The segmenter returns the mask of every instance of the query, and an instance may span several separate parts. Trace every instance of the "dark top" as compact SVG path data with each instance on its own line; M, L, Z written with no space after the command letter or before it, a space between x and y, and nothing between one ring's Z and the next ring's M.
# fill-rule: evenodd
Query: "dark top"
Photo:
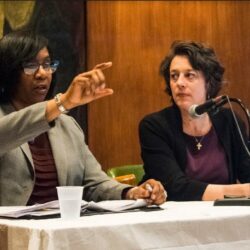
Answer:
M57 172L51 147L47 133L45 132L38 136L32 141L29 142L29 146L31 151L35 169L35 181L34 188L32 192L31 196L28 202L28 206L36 203L43 203L54 200L58 200L56 186L58 186L58 179Z
M197 180L189 177L185 174L187 163L187 147L183 132L181 116L177 107L172 106L155 113L148 115L140 122L139 129L139 133L141 148L141 155L144 162L145 175L142 181L152 178L161 181L168 193L168 200L184 201L201 200L204 192L209 183ZM250 182L250 158L243 147L230 110L226 109L222 109L219 113L210 117L219 140L225 151L228 163L229 183L236 183L237 178L242 183ZM240 127L243 128L243 123L240 121ZM242 129L244 138L245 138L244 129Z
M187 165L185 171L186 175L191 178L204 182L218 184L228 184L229 182L228 164L227 161L225 151L220 142L213 127L212 127L209 132L205 135L201 137L196 137L188 135L184 133L186 144L187 142ZM202 147L196 147L199 142Z

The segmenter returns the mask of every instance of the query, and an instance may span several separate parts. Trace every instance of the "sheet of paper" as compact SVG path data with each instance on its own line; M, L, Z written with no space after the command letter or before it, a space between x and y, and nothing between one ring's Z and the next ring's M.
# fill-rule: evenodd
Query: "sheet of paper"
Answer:
M98 202L92 202L94 201L89 202L88 207L88 209L94 210L119 212L120 211L122 211L130 209L138 208L147 206L147 202L143 199L139 199L137 200L110 200Z

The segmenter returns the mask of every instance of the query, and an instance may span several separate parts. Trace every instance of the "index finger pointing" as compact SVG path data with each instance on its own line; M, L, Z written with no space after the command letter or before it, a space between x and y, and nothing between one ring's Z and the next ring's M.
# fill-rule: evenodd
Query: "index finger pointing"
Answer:
M102 70L108 68L112 66L112 62L106 62L104 63L98 64L93 68L96 69L101 69Z

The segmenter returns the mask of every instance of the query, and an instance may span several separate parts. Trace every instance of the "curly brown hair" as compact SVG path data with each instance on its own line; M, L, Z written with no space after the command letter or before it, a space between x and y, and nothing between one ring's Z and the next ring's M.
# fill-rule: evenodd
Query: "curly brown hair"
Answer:
M160 74L164 77L166 84L166 92L172 97L170 86L170 66L172 61L175 56L179 55L187 57L193 69L200 71L204 74L207 86L206 85L207 93L207 98L212 98L216 96L221 89L223 84L223 76L225 69L220 63L214 51L214 49L202 43L191 41L174 41L171 46L169 54L165 57L160 66Z

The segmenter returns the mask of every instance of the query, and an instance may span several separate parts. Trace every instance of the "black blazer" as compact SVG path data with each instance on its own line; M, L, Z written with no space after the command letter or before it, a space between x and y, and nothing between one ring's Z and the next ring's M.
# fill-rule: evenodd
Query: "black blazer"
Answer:
M191 179L185 175L185 170L187 161L186 144L183 133L181 116L179 110L176 106L172 106L152 114L150 114L143 118L139 126L139 133L141 148L141 155L144 162L145 174L142 181L152 178L161 181L168 193L168 200L182 201L201 200L203 194L208 184L194 179ZM218 137L226 153L228 163L229 179L229 183L234 183L238 180L243 183L250 182L250 158L243 147L241 140L230 110L225 108L215 115L210 117ZM243 122L238 119L244 137L247 144Z

